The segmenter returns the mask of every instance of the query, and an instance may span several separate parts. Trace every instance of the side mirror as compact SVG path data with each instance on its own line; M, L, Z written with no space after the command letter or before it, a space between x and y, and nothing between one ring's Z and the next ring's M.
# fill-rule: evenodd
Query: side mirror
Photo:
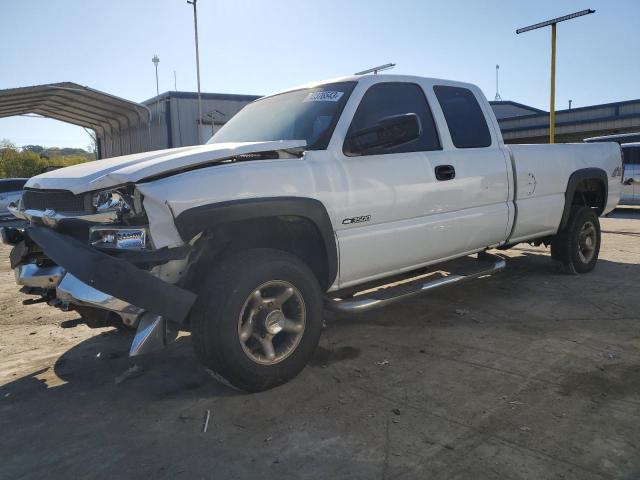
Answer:
M380 120L375 126L353 132L348 135L346 142L348 153L354 155L360 155L375 149L383 149L392 147L407 143L418 138L421 132L421 127L419 117L414 113L408 113L386 117Z

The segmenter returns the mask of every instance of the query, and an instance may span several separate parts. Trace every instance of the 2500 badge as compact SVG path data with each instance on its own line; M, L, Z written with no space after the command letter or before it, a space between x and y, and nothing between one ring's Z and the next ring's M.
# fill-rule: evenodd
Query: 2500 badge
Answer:
M365 216L361 216L349 218L345 218L342 222L342 224L347 225L351 224L367 222L371 219L371 215L363 215Z

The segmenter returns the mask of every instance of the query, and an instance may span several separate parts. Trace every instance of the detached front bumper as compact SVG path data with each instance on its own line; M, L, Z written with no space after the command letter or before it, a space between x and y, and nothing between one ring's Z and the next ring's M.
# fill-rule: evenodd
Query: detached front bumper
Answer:
M160 345L166 343L169 334L168 321L180 324L184 322L196 297L192 292L166 282L137 267L129 260L106 254L67 235L62 234L50 228L32 225L26 228L21 239L18 235L2 235L4 242L15 245L10 257L18 285L49 292L56 302L93 307L118 313L125 323L132 326L138 323L138 331L129 354L136 355L151 349L150 344ZM150 252L142 257L145 262L169 260L186 255L186 250L169 251L171 250ZM39 266L30 259L33 244L38 247L47 258L57 265Z
M158 315L177 323L184 322L196 297L194 293L166 282L139 268L127 260L106 254L67 235L61 234L50 228L37 226L26 227L24 234L27 238L21 242L32 241L41 249L43 253L65 271L65 276L57 286L66 285L76 298L104 299L98 303L107 304L112 301L105 302L104 297L111 297L118 300L123 304L135 305L139 309ZM40 281L46 272L30 272L25 268L24 273L25 282L29 274ZM16 268L29 264L23 263L12 251L12 265ZM13 248L19 253L26 248L20 243Z

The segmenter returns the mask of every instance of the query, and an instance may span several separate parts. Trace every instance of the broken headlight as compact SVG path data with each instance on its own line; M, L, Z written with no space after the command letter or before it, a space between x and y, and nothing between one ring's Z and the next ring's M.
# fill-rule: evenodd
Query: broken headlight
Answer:
M146 227L117 227L98 226L90 228L89 234L89 244L97 248L108 249L142 250L146 248L148 235Z
M114 211L123 214L131 211L132 200L130 195L123 190L119 189L115 189L111 190L108 190L97 192L92 196L92 204L97 213L113 212Z

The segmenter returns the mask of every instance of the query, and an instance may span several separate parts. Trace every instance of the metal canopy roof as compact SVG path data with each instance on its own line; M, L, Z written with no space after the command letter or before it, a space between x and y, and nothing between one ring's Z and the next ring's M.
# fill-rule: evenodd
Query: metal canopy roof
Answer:
M146 106L133 102L71 82L49 84L0 90L0 118L5 117L32 113L95 130L99 136L111 135L141 124L148 124L150 120L150 111Z

